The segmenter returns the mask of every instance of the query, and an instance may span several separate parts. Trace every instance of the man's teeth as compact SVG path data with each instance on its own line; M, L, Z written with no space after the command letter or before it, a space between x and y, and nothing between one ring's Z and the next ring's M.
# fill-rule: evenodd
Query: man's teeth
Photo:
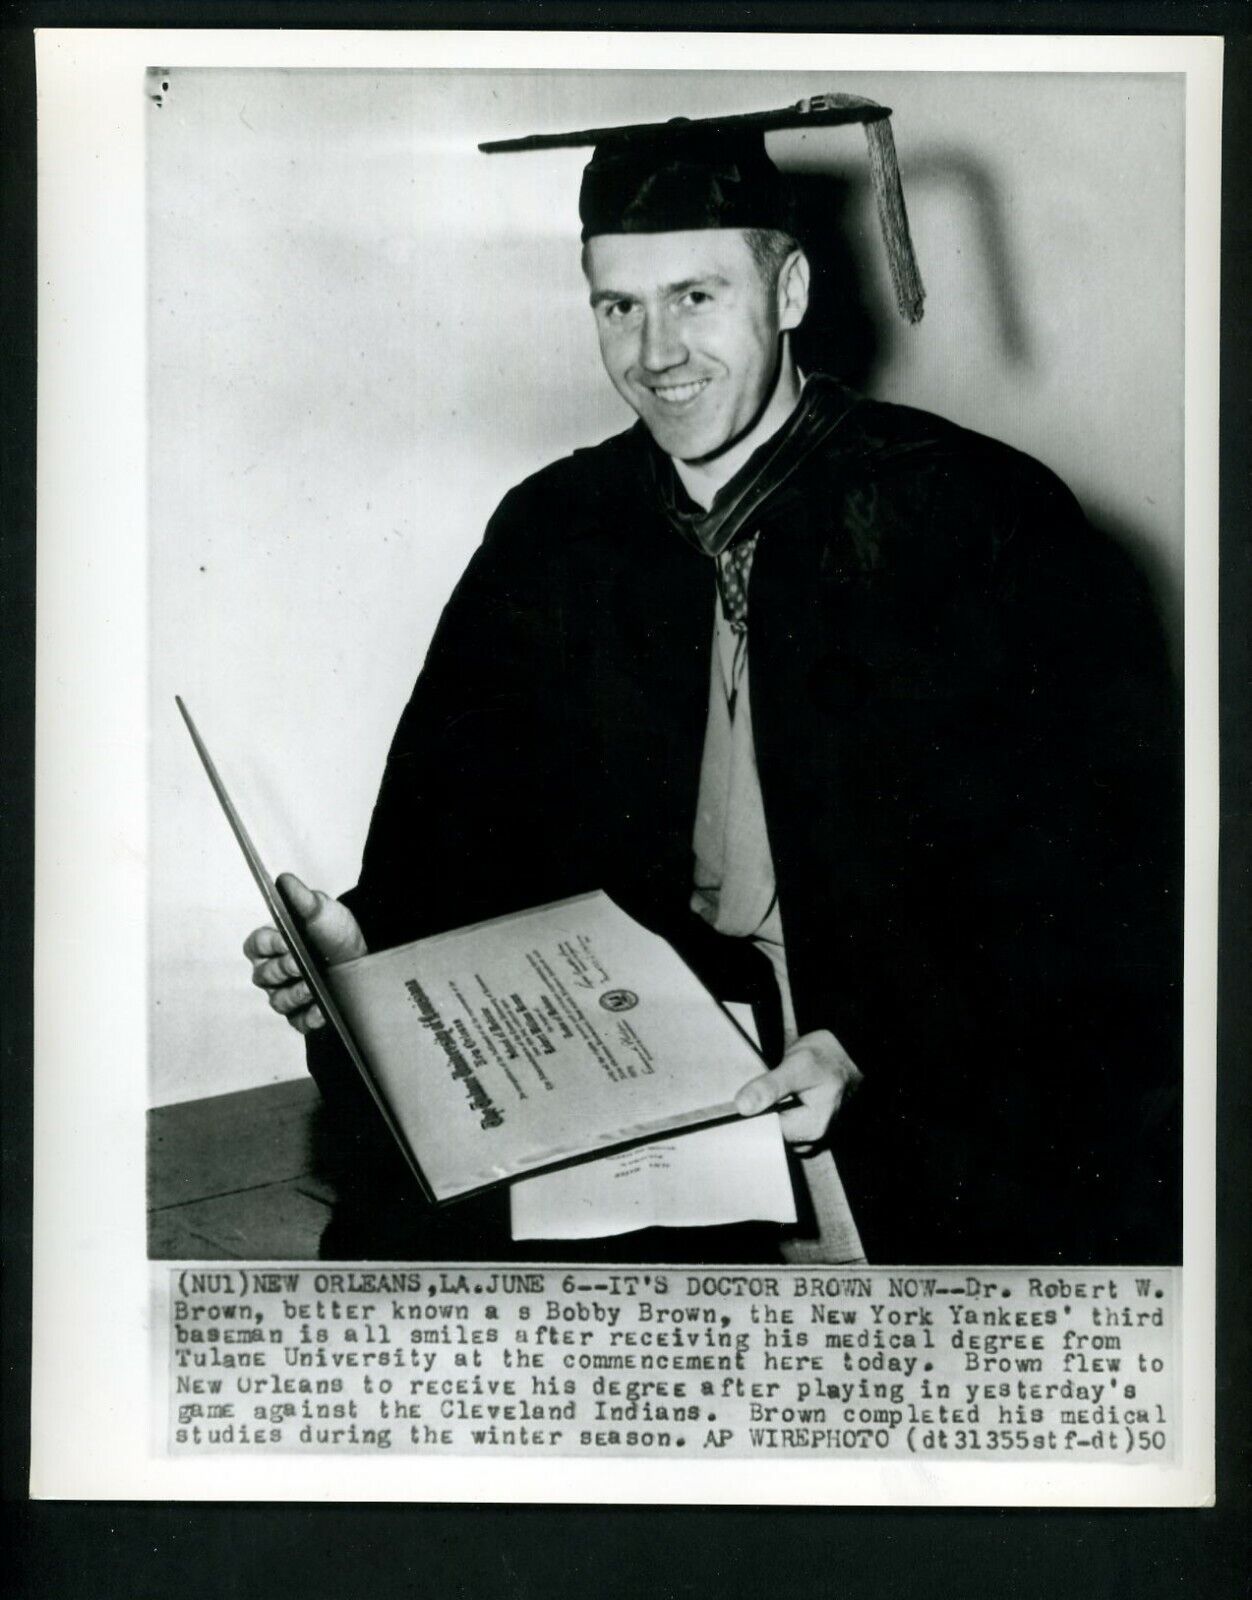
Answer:
M709 380L705 379L685 384L654 388L652 392L655 397L668 404L680 404L693 398L707 386Z

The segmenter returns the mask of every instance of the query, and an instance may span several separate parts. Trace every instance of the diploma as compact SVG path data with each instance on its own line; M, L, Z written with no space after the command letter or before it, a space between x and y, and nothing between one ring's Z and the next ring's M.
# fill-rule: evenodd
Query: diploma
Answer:
M752 1043L666 941L640 925L599 891L477 924L326 968L309 947L265 866L182 700L180 712L245 860L300 969L428 1196L439 1203L521 1176L690 1129L737 1122L733 1096L764 1064Z
M376 953L334 968L328 974L338 1005L391 1113L405 1133L434 1197L444 1199L551 1167L697 1127L738 1120L733 1095L764 1066L755 1047L666 941L633 920L600 891Z

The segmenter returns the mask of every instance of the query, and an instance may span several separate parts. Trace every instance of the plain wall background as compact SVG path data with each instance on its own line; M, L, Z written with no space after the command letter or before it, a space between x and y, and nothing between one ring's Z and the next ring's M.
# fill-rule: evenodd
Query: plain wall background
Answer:
M483 157L478 139L581 126L761 109L838 87L891 104L912 228L928 296L925 321L912 330L895 318L859 128L770 136L780 166L831 178L869 336L861 377L873 394L931 409L1027 450L1061 473L1094 520L1128 544L1151 574L1177 650L1182 567L1183 81L1172 76L829 74L172 71L149 108L151 1101L158 1104L274 1081L303 1071L302 1045L253 990L238 947L262 909L173 707L174 692L185 696L268 863L335 892L352 884L389 740L441 608L502 492L539 465L631 422L601 371L578 262L576 196L584 152Z

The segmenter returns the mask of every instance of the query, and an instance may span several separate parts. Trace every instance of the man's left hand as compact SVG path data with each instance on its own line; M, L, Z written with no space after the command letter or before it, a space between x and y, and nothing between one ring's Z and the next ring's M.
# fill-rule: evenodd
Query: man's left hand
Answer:
M750 1081L737 1094L735 1104L741 1115L756 1115L790 1096L797 1096L801 1104L780 1111L780 1124L785 1140L793 1146L810 1146L822 1143L848 1092L856 1087L863 1076L834 1035L825 1029L798 1037L785 1053L778 1067Z

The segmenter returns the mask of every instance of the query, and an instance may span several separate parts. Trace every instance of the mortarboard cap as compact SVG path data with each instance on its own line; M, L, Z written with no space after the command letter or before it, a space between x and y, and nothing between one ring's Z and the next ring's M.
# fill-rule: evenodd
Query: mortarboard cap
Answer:
M772 111L593 129L485 142L478 147L488 153L594 146L593 155L583 174L579 205L583 240L607 233L655 233L707 228L768 229L795 232L789 184L766 152L764 136L770 130L859 123L865 126L873 184L897 302L902 315L911 323L921 319L924 294L910 236L890 122L891 109L858 96L830 93L803 99L792 106Z

